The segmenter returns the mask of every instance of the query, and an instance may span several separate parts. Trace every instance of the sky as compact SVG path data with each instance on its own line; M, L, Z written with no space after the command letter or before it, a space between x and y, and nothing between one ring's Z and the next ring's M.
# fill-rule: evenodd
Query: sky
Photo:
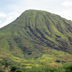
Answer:
M18 17L26 10L33 9L38 10L42 10L46 11L59 15L64 18L69 19L67 20L72 20L72 0L0 0L0 28L1 28L5 26L13 21Z

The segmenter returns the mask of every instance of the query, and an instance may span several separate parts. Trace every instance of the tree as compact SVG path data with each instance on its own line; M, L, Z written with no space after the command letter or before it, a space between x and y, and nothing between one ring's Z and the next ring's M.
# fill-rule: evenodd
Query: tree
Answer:
M11 71L13 71L14 72L18 67L15 65L13 65L10 67Z
M15 70L15 72L24 72L24 71L20 69L16 69L18 70Z
M72 62L70 62L65 64L61 67L66 71L64 72L72 72Z
M0 69L0 72L6 72L4 70Z

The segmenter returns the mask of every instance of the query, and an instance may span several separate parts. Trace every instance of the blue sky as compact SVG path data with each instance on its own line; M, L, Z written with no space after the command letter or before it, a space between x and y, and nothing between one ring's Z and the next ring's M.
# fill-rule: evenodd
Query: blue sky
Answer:
M26 10L30 9L43 10L56 14L60 15L60 16L65 18L69 20L72 20L72 0L0 0L0 28L8 24L13 21L19 16L22 15L20 14Z

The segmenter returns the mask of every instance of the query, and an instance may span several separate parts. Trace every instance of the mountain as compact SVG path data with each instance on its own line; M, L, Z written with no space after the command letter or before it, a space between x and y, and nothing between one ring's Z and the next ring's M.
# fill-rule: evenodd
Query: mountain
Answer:
M13 45L17 47L22 49L26 49L29 50L27 49L33 48L35 49L37 45L46 46L44 47L49 47L59 50L65 51L71 53L72 53L72 36L71 38L72 34L72 21L69 21L65 19L60 17L60 16L53 14L43 11L29 10L28 10L23 13L22 14L22 15L13 22L7 26L1 29L0 30L0 37L1 39L5 39L7 42L9 47L11 48L12 44ZM25 51L27 50L25 50L23 50ZM6 46L7 48L7 45Z
M68 20L67 20L63 18L58 15L50 13L45 11L37 10L27 10L21 14L17 19L8 25L0 29L0 58L7 57L8 57L15 61L18 60L18 61L23 59L27 59L34 58L39 60L37 61L44 61L42 60L46 59L45 61L49 60L49 63L51 59L53 63L53 60L55 63L56 59L61 59L67 61L72 61L72 21ZM49 59L48 58L49 56ZM18 59L15 59L16 58Z

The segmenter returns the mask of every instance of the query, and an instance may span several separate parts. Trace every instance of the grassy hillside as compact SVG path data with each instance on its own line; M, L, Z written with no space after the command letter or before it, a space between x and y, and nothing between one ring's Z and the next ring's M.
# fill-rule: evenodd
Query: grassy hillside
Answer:
M31 48L31 45L32 47L35 48L35 45L32 44L37 44L42 46L51 47L51 48L57 49L57 50L62 50L62 51L65 51L70 53L72 53L72 48L71 48L72 47L72 40L71 40L72 38L71 38L71 35L72 35L72 21L68 21L68 20L66 20L66 19L62 18L60 16L43 11L37 11L37 10L28 10L23 13L23 14L19 17L15 21L8 25L9 25L1 29L0 29L0 36L3 37L1 38L2 39L2 38L7 39L6 41L7 41L6 43L8 42L9 43L8 40L12 41L12 45L14 43L16 47L18 46L20 48L24 47L24 46L28 45L29 47L28 48ZM21 45L23 43L24 46ZM22 46L22 47L20 47L20 45ZM18 41L20 41L18 42ZM19 42L21 42L19 43ZM19 45L19 44L21 44ZM5 37L5 38L4 38ZM8 38L8 39L7 38ZM25 41L26 41L26 42ZM26 43L26 44L25 44ZM24 45L25 44L25 45ZM17 46L16 45L17 45ZM27 50L28 50L28 49Z
M32 68L30 67L35 66L48 65L58 67L63 64L69 62L71 62L72 60L72 21L67 20L57 15L49 13L49 12L37 10L26 10L23 14L14 21L8 25L3 28L0 29L0 61L5 60L5 58L9 60L11 65L12 64L16 63L14 64L21 66L26 66L28 68ZM2 68L2 64L0 64L1 66Z

